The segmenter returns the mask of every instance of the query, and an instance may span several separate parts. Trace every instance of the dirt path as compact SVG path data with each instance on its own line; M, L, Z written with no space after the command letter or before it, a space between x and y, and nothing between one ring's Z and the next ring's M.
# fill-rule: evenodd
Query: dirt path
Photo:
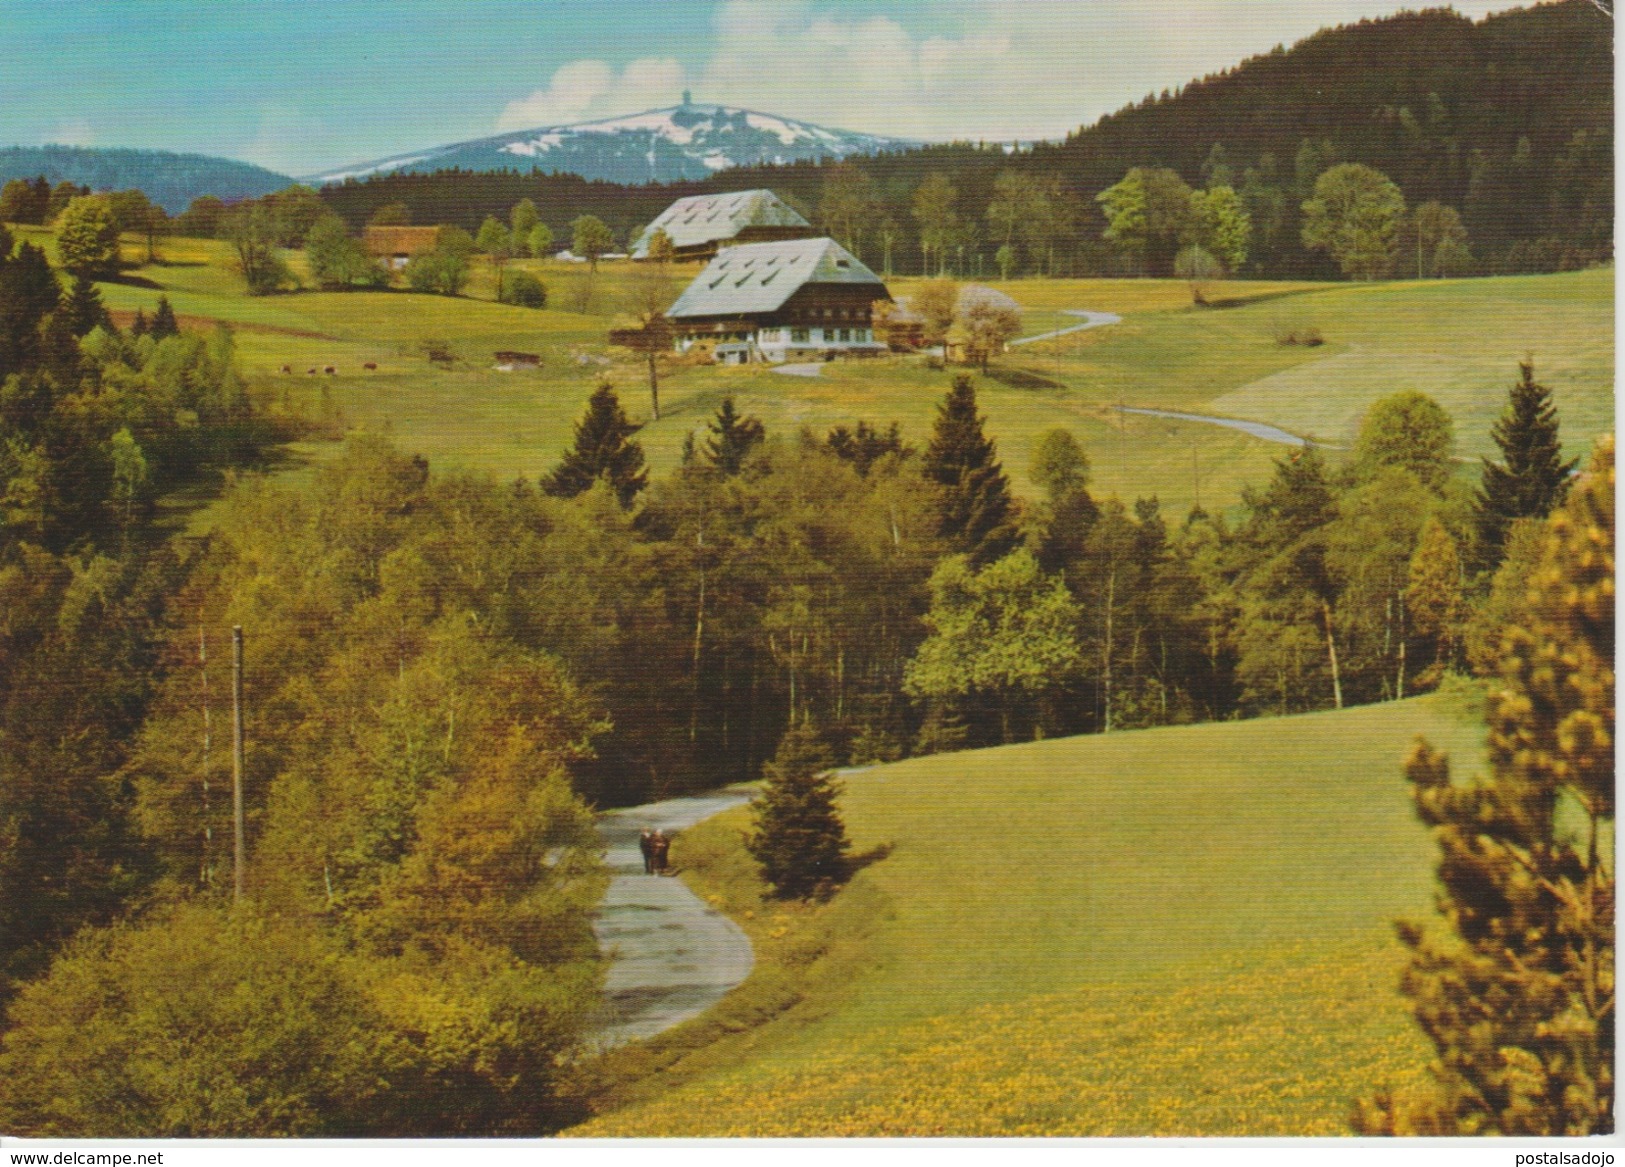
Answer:
M611 957L603 1019L594 1036L600 1049L648 1038L703 1012L748 976L755 960L748 939L736 925L701 901L677 878L645 875L637 837L645 826L674 833L749 800L749 793L724 791L612 811L598 820L613 878L593 924L601 949Z

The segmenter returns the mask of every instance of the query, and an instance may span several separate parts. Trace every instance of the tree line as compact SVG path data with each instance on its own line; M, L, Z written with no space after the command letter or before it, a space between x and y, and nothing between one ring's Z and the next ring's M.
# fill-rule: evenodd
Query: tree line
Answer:
M1229 243L1201 245L1234 275L1303 278L1355 274L1319 240L1306 203L1323 198L1315 184L1335 166L1362 166L1383 175L1410 209L1389 237L1395 274L1492 274L1580 268L1612 256L1612 23L1586 0L1567 0L1479 20L1437 9L1335 28L1116 112L1064 139L1011 151L986 144L956 143L851 160L737 168L706 182L628 187L540 173L385 175L325 188L321 195L355 229L387 203L408 205L419 222L452 223L469 230L528 196L558 238L577 215L592 214L626 242L675 198L768 186L880 271L986 278L996 272L1080 275L1168 274L1174 250L1147 268L1144 250L1124 245L1100 196L1133 172L1168 173L1195 192L1229 191L1251 224L1244 256Z

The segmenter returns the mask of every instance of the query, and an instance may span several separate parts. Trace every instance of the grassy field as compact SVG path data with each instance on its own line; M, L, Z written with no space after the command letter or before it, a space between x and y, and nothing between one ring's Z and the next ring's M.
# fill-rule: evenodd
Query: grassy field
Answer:
M1160 497L1169 512L1234 505L1244 485L1263 482L1283 447L1205 424L1119 414L1117 405L1147 406L1260 420L1335 443L1347 442L1366 406L1382 395L1411 387L1436 395L1457 419L1460 453L1490 453L1489 429L1526 352L1555 392L1571 454L1580 454L1613 419L1613 273L1611 269L1551 276L1356 285L1228 281L1209 291L1216 308L1192 308L1185 284L1170 280L1020 280L995 284L1025 305L1029 336L1071 323L1062 308L1118 312L1123 323L1021 347L978 378L980 404L1018 491L1030 493L1027 465L1038 434L1058 424L1072 428L1091 455L1097 494ZM635 417L648 418L645 370L633 354L607 346L606 330L639 299L646 270L609 262L592 278L583 265L533 260L515 265L538 274L549 287L550 308L537 312L491 303L494 271L478 262L466 297L453 299L399 291L247 298L223 242L165 238L156 264L137 267L102 293L115 313L149 310L166 294L187 325L230 320L249 376L289 404L357 426L384 429L440 466L535 478L555 464L588 395L599 380L610 379ZM662 379L662 416L639 435L656 475L676 465L686 435L703 428L727 393L779 434L857 421L899 422L907 438L922 443L954 371L934 368L926 357L896 357L828 365L817 379L785 377L759 368L673 368ZM503 348L541 353L542 368L503 374L491 354ZM1316 349L1278 343L1284 333L1314 327L1327 342ZM424 341L443 340L460 358L448 368L426 359ZM696 271L691 264L670 273L672 296ZM143 245L132 236L125 241L126 260L139 261ZM919 281L898 277L890 288L906 297ZM21 237L50 246L49 232L24 228ZM329 448L315 443L298 454L322 458Z
M1470 765L1483 731L1461 704L1438 697L1326 714L1125 733L918 759L849 776L842 809L857 853L872 860L831 904L806 909L763 902L738 845L747 815L739 811L680 836L677 859L699 888L753 931L760 971L710 1017L607 1066L614 1108L572 1134L632 1136L935 1134L1257 1135L1342 1133L1353 1096L1416 1075L1427 1053L1394 988L1404 957L1390 930L1394 916L1428 914L1431 846L1412 815L1399 760L1420 732Z

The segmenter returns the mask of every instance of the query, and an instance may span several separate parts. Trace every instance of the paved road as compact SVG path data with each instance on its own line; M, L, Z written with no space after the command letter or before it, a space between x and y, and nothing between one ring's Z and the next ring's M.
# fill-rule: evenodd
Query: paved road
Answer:
M644 875L638 835L645 826L674 833L749 800L749 793L723 791L612 811L600 816L599 825L613 877L594 923L600 948L612 958L607 980L604 1018L594 1037L600 1049L648 1038L703 1012L748 976L755 962L749 940L735 924L700 900L677 878Z
M1209 424L1237 430L1267 441L1298 447L1303 447L1311 444L1324 449L1337 449L1324 443L1314 442L1265 423L1206 415L1156 409L1120 406L1119 410L1123 413L1165 418Z
M1082 323L1057 330L1013 340L1010 343L1012 347L1034 343L1067 335L1084 330L1121 322L1121 317L1115 314L1082 310L1063 310L1063 314L1083 319Z

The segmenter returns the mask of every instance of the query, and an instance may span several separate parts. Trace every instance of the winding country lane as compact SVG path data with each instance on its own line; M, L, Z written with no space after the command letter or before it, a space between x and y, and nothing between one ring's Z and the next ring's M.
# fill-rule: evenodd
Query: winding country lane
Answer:
M606 812L598 819L612 878L593 924L601 949L612 958L607 978L604 1018L593 1037L597 1047L606 1048L651 1037L708 1009L749 975L755 959L747 937L735 924L700 900L677 878L645 875L637 838L645 826L674 833L749 800L749 792L721 791Z
M1118 406L1119 412L1123 413L1187 421L1218 426L1233 429L1267 441L1298 447L1313 445L1326 449L1338 449L1323 443L1310 440L1264 423L1208 415L1139 407Z
M1062 310L1062 314L1083 319L1082 323L1053 331L1013 340L1009 343L1012 347L1034 343L1067 335L1085 330L1121 322L1121 317L1115 314L1081 310Z

